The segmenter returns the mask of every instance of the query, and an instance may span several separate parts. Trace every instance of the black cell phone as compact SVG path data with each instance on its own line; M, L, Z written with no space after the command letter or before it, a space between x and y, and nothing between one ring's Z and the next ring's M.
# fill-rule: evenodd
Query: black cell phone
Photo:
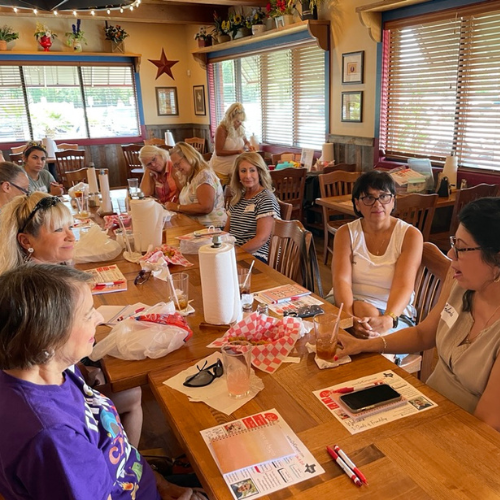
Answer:
M353 413L357 413L375 408L382 405L401 400L402 396L390 386L386 384L381 384L340 396L341 402Z

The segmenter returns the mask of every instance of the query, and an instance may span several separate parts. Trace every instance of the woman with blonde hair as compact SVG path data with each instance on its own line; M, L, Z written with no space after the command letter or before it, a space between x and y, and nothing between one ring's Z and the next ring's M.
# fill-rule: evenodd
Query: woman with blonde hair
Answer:
M202 224L206 226L224 227L227 217L224 207L224 199L221 184L218 177L205 161L198 151L185 142L178 142L170 151L170 155L174 168L183 176L184 184L179 196L179 203L168 202L164 205L167 209L188 215Z
M243 123L246 118L245 110L242 104L237 102L232 104L227 110L222 120L216 130L214 152L210 161L210 165L221 180L222 185L226 185L230 183L230 176L233 170L233 166L237 156L245 151L245 147L248 151L254 151L253 147L247 139L245 135L245 129Z
M178 177L174 174L168 152L164 149L153 145L146 145L139 151L139 159L145 170L144 174L141 180L140 187L141 191L147 196L155 196L161 203L176 202L180 191L182 187Z
M263 159L258 153L249 152L239 155L236 159L230 186L233 196L231 200L228 219L226 223L225 230L230 232L236 239L236 244L259 259L267 263L268 258L269 244L275 218L280 218L279 205L272 191L272 181L266 165Z

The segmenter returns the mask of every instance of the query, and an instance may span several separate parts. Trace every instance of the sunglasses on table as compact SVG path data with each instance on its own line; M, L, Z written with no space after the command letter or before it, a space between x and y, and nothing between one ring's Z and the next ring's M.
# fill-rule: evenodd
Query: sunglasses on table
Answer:
M140 285L145 283L146 282L147 282L151 275L151 271L146 270L142 269L138 274L134 280L134 284L136 285Z
M23 225L20 229L18 233L23 233L28 225L32 220L36 214L39 210L45 211L61 202L60 198L53 196L48 196L50 197L45 197L40 200L35 206L31 212Z
M218 359L217 362L205 368L206 362L201 369L197 365L198 372L193 375L188 376L183 384L184 386L191 387L203 387L207 386L212 383L215 378L219 378L223 375L224 371L222 363L220 359Z

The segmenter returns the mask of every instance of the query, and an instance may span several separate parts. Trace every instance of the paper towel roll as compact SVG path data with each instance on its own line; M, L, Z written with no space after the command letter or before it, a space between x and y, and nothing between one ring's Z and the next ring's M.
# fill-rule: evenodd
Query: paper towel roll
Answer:
M96 175L95 168L93 167L89 167L87 171L88 182L89 186L89 193L97 193L99 192Z
M108 169L99 169L99 183L102 197L101 206L101 213L109 213L113 212L112 204L110 194L109 182L108 173Z
M168 129L165 133L165 144L168 146L175 146L175 143L172 132L169 130Z
M334 154L333 143L324 143L322 146L322 160L326 162L330 162L334 160Z
M55 156L55 150L57 149L57 145L53 139L46 136L42 139L42 143L47 153L47 157L50 158L54 158Z
M449 184L452 190L457 190L457 178L458 160L456 156L447 156L443 170L443 176L448 178Z
M166 212L163 207L152 198L145 199L130 199L130 208L132 219L132 223L134 238L135 251L140 252L147 252L149 244L154 246L152 247L157 247L161 246L163 233L164 219Z
M219 248L215 248L210 245L205 245L199 248L199 261L203 300L204 316L206 322L214 325L229 324L242 318L242 313L238 281L235 252L232 244L224 243Z

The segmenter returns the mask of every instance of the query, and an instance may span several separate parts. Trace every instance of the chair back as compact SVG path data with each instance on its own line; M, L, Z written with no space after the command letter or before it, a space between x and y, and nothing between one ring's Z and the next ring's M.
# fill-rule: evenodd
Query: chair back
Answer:
M57 175L60 182L67 188L71 187L67 178L66 172L69 171L81 169L85 167L85 151L81 150L68 150L64 151L55 151Z
M15 146L11 148L12 153L17 155L18 154L22 154L24 151L26 147L26 145L21 145L23 146Z
M292 204L284 202L279 199L277 199L280 209L280 216L282 220L286 220L287 221L291 219L293 208Z
M292 204L293 208L292 213L292 218L299 220L302 220L306 173L308 171L304 168L287 168L280 170L269 171L272 179L276 197L282 201Z
M458 215L463 207L467 204L479 198L485 197L496 196L498 189L498 185L482 183L476 186L459 190L457 192L456 201L454 206L450 228L450 235L454 235L458 227Z
M9 161L10 161L16 164L22 164L23 160L23 153L19 153L15 154L14 153L10 153L9 156Z
M205 153L205 145L206 141L205 138L191 137L193 138L185 138L184 141L185 142L189 144L201 154Z
M428 241L438 199L438 194L418 194L416 193L397 197L394 216L418 228L422 233L424 241Z
M77 150L79 149L79 145L78 144L62 143L60 144L58 144L57 147L60 150Z
M361 172L349 172L340 170L329 173L318 175L321 198L327 197L347 195L352 194L353 186L361 174Z
M144 169L139 159L139 153L142 148L142 145L136 144L130 144L126 145L121 146L127 168L127 176L132 178L137 177L141 177L144 172Z
M324 168L322 173L325 174L336 171L355 172L357 168L357 165L355 164L340 163L332 166L328 166Z
M212 156L212 153L210 152L206 152L208 153L203 153L202 155L203 159L207 162L209 162Z
M151 138L149 139L145 139L144 142L145 145L154 145L159 146L166 145L165 140L160 138Z
M87 176L88 170L87 168L77 169L79 170L68 171L65 173L68 183L72 186L79 183L79 182L83 182L87 180Z
M301 157L301 153L287 152L282 152L284 153L272 154L271 156L272 162L271 164L275 165L281 161L283 162L286 161L291 161L300 162Z

